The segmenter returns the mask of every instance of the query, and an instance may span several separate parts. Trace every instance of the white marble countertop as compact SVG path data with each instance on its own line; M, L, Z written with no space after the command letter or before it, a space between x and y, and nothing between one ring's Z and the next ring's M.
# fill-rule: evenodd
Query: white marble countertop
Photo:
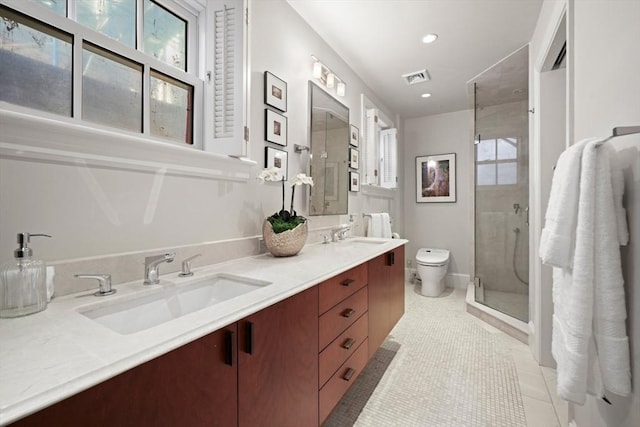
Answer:
M162 275L160 285L142 286L142 280L114 286L118 292L114 295L102 298L93 297L93 290L53 299L46 310L26 317L0 320L0 425L5 425L75 394L174 349L208 334L408 242L403 239L377 239L355 238L335 243L306 245L297 256L286 258L275 258L267 254L194 269L195 278L183 279L175 273ZM224 273L271 282L270 285L150 328L128 335L122 335L85 317L77 311L110 301L114 302L148 293L162 291L163 287L191 283L197 277L210 276L217 273ZM383 242L378 244L361 242L366 240Z

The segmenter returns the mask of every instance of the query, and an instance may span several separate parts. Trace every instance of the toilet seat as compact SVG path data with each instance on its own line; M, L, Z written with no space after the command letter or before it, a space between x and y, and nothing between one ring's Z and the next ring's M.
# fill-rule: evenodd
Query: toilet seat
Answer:
M416 261L419 265L435 267L446 266L449 260L449 251L444 249L439 249L423 248L418 251L416 257Z

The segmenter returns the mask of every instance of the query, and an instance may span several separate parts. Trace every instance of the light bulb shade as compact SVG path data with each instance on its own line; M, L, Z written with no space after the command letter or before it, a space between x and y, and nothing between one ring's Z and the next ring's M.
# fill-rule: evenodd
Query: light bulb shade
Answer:
M346 87L345 83L341 82L340 81L337 85L337 87L336 91L338 96L345 96L346 91Z
M322 65L319 61L315 61L313 65L313 69L312 74L314 78L319 79L321 78L322 74Z
M335 76L333 73L329 73L327 76L327 80L326 84L327 88L331 89L332 88L335 86Z

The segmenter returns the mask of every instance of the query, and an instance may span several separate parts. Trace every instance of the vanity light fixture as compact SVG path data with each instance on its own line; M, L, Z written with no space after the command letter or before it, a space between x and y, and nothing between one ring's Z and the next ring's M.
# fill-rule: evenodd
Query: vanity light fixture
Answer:
M335 94L340 97L345 96L346 90L346 85L342 79L341 79L316 57L312 55L310 56L313 60L312 75L314 79L318 80L320 84L330 91L335 89Z
M433 33L425 35L422 39L422 42L426 44L429 44L434 42L438 39L438 35Z
M330 72L327 76L326 86L331 89L332 88L335 86L335 82L336 78L335 74L331 73Z

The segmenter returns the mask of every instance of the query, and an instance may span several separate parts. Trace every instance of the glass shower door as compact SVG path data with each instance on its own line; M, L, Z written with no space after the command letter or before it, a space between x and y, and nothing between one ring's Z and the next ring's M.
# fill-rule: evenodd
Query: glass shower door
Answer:
M528 323L529 230L528 217L529 182L528 99L528 47L525 47L500 62L477 78L475 82L475 142L475 283L476 301Z

